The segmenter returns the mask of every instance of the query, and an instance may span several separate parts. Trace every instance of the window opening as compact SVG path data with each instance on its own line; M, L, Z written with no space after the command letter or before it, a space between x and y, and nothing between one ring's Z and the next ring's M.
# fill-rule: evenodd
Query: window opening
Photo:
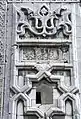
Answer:
M36 92L36 104L41 104L41 92Z

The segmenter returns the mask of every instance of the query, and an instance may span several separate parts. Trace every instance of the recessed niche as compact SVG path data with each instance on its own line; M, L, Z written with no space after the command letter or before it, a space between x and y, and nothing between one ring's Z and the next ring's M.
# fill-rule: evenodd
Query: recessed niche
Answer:
M19 69L18 71L18 75L17 84L20 88L21 87L25 85L28 85L29 81L30 82L28 77L26 76L29 75L34 75L38 73L39 72L35 69Z
M17 109L16 113L17 111L16 118L17 119L24 119L24 104L22 100L19 100L17 103Z
M25 118L23 119L40 119L35 115L29 115L25 116Z
M68 98L65 102L65 107L66 115L66 119L72 119L73 113L73 104L71 100L69 99Z
M57 114L59 115L55 115L51 118L54 119L60 119L58 118L62 119L65 119L65 116L63 115Z
M71 83L71 70L67 69L66 70L64 69L53 69L51 72L52 75L57 75L64 76L64 81L65 85L69 87L69 86L73 85Z

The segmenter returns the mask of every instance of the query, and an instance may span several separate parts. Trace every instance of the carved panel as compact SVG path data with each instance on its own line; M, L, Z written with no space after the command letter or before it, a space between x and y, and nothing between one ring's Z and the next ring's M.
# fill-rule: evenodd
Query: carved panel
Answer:
M42 61L46 60L44 61L48 60L46 61L50 60L48 61L60 62L69 63L70 62L69 55L70 55L69 50L69 46L59 46L55 47L57 46L53 47L54 46L46 47L47 46L43 47L44 46L40 47L33 47L35 46L31 47L27 46L28 47L20 47L20 61L28 61L26 60L32 61L30 60L35 61Z
M64 7L63 9L63 7L59 9L54 11L55 10L51 11L50 8L46 7L48 6L44 4L45 5L43 5L35 11L34 11L28 7L27 8L23 7L17 11L17 17L18 15L17 20L18 23L17 28L17 32L20 38L21 37L44 37L42 38L46 37L47 38L52 37L56 36L54 37L58 36L59 33L62 32L63 36L67 36L67 37L71 34L72 30L71 19L71 14L68 10L68 9Z
M31 86L31 81L29 81L29 77L28 79L27 75L32 75L30 76L37 74L39 72L35 69L27 69L29 70L25 69L19 69L18 72L17 85L21 88L25 85L29 86L30 84Z
M69 70L58 69L54 69L50 72L54 75L57 75L64 76L64 82L66 86L71 86L72 85L71 82L71 71Z
M35 69L31 69L33 68L29 69L19 69L18 72L18 76L25 76L29 74L30 75L37 74L39 72Z

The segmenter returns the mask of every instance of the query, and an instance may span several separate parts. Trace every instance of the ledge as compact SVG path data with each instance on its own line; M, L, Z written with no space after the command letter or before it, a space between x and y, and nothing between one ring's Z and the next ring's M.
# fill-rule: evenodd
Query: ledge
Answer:
M23 46L27 45L31 45L33 46L40 45L44 45L48 46L47 45L49 46L52 45L50 46L54 45L52 46L57 45L62 45L62 43L68 45L72 43L72 41L67 39L63 39L59 38L61 39L26 39L22 40L24 39L18 40L16 40L16 43L18 44L14 44L14 46L17 45L25 45Z
M15 66L20 68L21 66L21 68L24 67L36 67L36 65L39 65L35 62L21 62L16 64L15 65ZM50 65L50 67L60 67L69 68L73 68L73 65L72 64L64 63L49 63ZM42 63L38 64L41 65L41 64Z

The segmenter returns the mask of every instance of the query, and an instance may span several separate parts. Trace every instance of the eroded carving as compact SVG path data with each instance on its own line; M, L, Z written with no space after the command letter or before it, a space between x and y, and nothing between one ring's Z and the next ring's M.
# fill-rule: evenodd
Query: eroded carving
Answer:
M4 32L5 28L5 5L4 1L0 1L0 38L4 38L4 36L5 30Z
M54 75L57 75L64 76L64 82L66 86L71 86L72 85L71 82L71 71L69 70L56 69L54 69L50 72Z
M2 42L0 40L0 62L1 66L4 61L4 47Z
M39 72L35 69L27 69L29 70L25 69L19 69L18 74L17 85L21 88L25 85L29 86L32 85L31 82L27 76L30 75L34 75L38 73Z
M70 30L72 30L71 21L71 14L72 13L68 12L67 8L61 8L60 10L56 11L50 11L48 7L45 5L43 5L39 8L40 9L35 12L29 8L20 7L22 8L18 11L17 10L18 19L17 32L19 35L21 37L26 35L27 31L29 31L33 34L37 36L41 36L45 37L50 36L54 36L58 34L60 33L58 32L62 32L64 36L68 36L70 35L72 31Z
M32 60L47 60L51 61L51 60L56 62L56 61L60 62L69 63L69 59L70 61L69 56L69 46L59 46L55 47L20 47L20 59L21 61ZM67 51L62 50L64 49L67 48Z
M2 114L3 104L2 105L3 99L3 95L2 97L3 93L3 89L5 89L1 86L3 86L4 72L3 70L4 68L4 43L5 39L4 41L5 37L5 0L0 0L0 118L2 118Z

